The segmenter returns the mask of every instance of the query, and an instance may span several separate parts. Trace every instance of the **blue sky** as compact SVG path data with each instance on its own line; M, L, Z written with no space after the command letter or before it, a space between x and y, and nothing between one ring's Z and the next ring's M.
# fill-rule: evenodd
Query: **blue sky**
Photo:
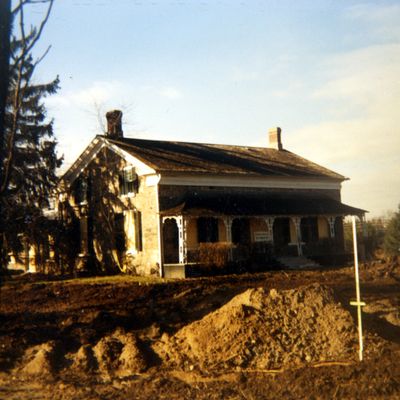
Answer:
M47 100L49 116L54 117L60 153L65 155L65 168L69 165L97 133L101 133L104 122L101 118L109 109L120 108L124 113L124 131L126 136L160 139L262 146L267 144L267 128L278 126L282 127L284 147L351 178L343 187L343 202L370 210L371 217L396 209L400 199L400 1L305 1L163 0L56 0L53 12L37 50L38 55L51 43L51 51L38 68L36 76L37 81L50 80L58 74L61 80L61 91ZM38 5L29 9L32 22L39 17L42 7Z

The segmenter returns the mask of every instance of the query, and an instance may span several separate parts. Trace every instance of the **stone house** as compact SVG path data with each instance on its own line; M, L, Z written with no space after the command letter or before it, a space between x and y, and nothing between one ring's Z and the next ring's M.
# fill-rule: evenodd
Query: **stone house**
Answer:
M107 112L108 132L104 135L98 135L62 177L60 185L59 207L65 220L75 219L76 234L80 239L79 267L84 269L92 262L116 266L122 270L131 269L140 274L156 273L165 276L185 276L187 268L203 262L201 253L222 249L227 261L249 260L261 262L274 258L328 256L333 249L337 252L343 251L343 216L356 215L363 219L365 211L341 203L341 185L345 177L299 156L283 148L280 127L269 130L265 147L254 147L135 139L123 137L120 111Z

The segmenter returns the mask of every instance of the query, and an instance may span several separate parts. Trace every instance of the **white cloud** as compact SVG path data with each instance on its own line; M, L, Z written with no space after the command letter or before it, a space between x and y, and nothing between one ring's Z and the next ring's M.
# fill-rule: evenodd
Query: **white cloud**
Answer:
M65 155L64 165L61 169L67 168L78 156L95 136L104 132L105 118L104 119L105 111L119 106L126 93L125 87L119 81L97 81L86 87L80 88L78 90L66 89L55 95L46 98L46 106L50 115L55 118L55 133L59 142L58 147L58 152Z
M399 72L400 58L400 44L388 44L384 45L378 45L331 57L320 65L320 69L326 71L325 74L326 83L313 93L316 98L339 98L345 100L351 99L351 101L368 106L368 102L375 106L376 101L382 97L386 100L389 96L395 100L398 96L400 88Z
M393 4L383 5L378 3L372 4L363 3L351 6L347 9L346 16L348 19L365 22L369 28L369 33L380 39L399 40L400 38L400 27L399 23L400 17L400 4Z
M361 19L374 22L381 21L386 24L393 19L400 17L400 4L388 4L388 5L365 3L361 3L359 4L353 5L347 8L346 12L347 18L357 19Z
M284 89L272 91L271 95L276 98L292 98L296 96L301 96L302 94L305 90L305 86L303 82L292 81L294 82L289 82L286 84Z
M371 47L327 58L321 67L324 71L326 81L314 92L313 97L326 103L325 107L327 117L332 113L331 107L335 107L336 117L319 124L311 124L293 132L286 139L287 148L351 177L351 182L344 184L344 197L357 206L368 209L374 214L379 214L388 209L394 209L400 201L400 133L400 44L391 44ZM346 114L346 110L352 110L352 114Z
M231 75L230 79L236 82L244 82L255 81L260 78L260 74L256 71L243 68L237 66L232 69Z
M174 100L182 98L183 96L182 92L178 90L178 89L174 87L169 86L161 89L160 92L159 92L162 97L165 97L171 100Z
M62 92L48 98L45 103L52 107L65 107L70 106L77 107L91 107L96 104L101 104L119 96L123 90L121 83L117 81L100 81L92 83L90 86L75 91L71 90L66 92Z

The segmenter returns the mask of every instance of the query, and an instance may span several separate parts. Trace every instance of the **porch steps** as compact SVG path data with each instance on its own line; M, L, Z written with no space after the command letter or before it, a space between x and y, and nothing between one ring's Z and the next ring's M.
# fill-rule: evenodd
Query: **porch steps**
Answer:
M320 265L314 261L306 257L302 256L283 256L277 258L278 262L284 267L288 268L289 269L306 269L310 268L311 269L320 267Z

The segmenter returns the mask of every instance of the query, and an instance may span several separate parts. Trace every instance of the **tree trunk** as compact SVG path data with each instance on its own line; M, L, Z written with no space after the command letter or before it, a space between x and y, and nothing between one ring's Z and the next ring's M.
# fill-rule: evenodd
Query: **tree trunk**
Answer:
M4 127L5 111L7 99L9 80L10 46L11 24L11 0L1 0L0 3L0 170L2 171L5 147L5 136Z

